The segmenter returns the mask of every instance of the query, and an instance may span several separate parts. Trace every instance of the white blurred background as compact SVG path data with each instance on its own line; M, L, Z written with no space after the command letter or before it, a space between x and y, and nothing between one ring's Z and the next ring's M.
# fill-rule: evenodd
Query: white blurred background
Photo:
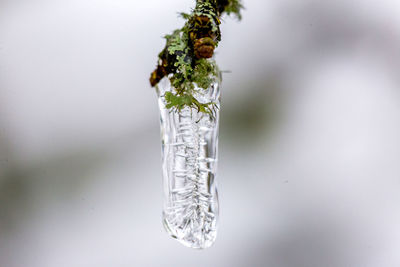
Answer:
M154 89L149 86L148 78L156 63L156 56L164 45L163 35L183 25L183 20L177 18L177 11L189 11L195 1L181 0L68 0L0 0L0 267L64 267L209 266L244 267L248 266L293 267L400 267L400 2L396 0L300 0L244 0L243 22L225 17L222 28L223 38L216 55L221 69L233 71L224 75L220 138L220 160L218 177L221 212L217 242L212 248L202 251L185 248L165 234L161 222L162 190L158 109Z

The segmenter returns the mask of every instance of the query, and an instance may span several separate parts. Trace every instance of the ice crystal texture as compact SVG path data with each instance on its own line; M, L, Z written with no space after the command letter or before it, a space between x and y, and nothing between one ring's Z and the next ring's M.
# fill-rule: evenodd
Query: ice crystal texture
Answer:
M202 103L214 102L218 107L213 117L207 114L201 113L195 109L186 107L180 111L167 109L164 94L172 90L169 79L165 78L158 84L159 104L161 119L162 159L164 194L163 223L168 233L174 238L186 246L194 248L207 248L214 243L217 231L218 209L218 198L216 182L219 111L220 100L219 83L215 83L206 90L198 88L194 96Z

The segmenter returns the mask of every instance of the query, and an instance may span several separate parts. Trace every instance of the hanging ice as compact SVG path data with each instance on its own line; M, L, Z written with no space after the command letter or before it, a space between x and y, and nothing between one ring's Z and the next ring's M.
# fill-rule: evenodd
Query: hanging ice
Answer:
M220 96L219 83L215 83L206 90L199 88L195 96L201 103L214 102L217 106L216 113L213 119L208 115L187 107L179 111L167 109L164 97L165 93L172 90L168 78L164 78L158 85L159 106L161 118L162 162L164 193L163 224L170 235L186 246L194 248L206 248L212 245L216 239L218 214L218 198L216 182L218 135Z

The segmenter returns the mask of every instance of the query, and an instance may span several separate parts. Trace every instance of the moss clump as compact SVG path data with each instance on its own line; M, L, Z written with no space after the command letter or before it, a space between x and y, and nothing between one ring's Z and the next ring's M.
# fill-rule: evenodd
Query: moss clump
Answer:
M168 76L175 92L168 92L165 96L167 104L167 108L179 110L185 107L195 108L200 112L206 113L212 115L215 108L214 103L201 103L193 96L195 85L206 90L214 82L219 73L218 68L214 61L209 60L213 55L215 49L221 39L220 24L220 18L222 14L235 15L238 19L242 19L240 12L243 7L239 0L197 0L195 8L190 14L179 13L186 21L185 25L180 29L175 30L172 34L165 36L166 42L166 46L159 55L159 61L156 70L153 71L150 78L150 82L152 86L156 86L163 77Z

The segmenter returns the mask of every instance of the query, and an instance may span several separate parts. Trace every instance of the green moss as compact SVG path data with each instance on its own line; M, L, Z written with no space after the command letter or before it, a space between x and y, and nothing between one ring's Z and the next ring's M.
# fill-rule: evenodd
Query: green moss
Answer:
M213 82L215 82L216 77L218 77L219 73L218 67L215 63L215 62L205 59L202 59L198 60L192 77L192 81L199 87L205 89L209 88Z
M234 14L241 20L240 10L243 8L239 0L196 0L196 6L190 14L180 12L180 16L186 20L185 25L180 29L176 30L171 34L165 36L166 42L166 46L163 51L159 54L159 64L156 70L152 74L151 79L152 85L157 84L162 77L168 75L172 86L176 90L173 92L166 92L165 97L168 109L174 109L179 111L186 107L194 108L201 112L211 115L215 112L216 107L214 103L200 103L194 96L194 91L195 85L200 88L205 89L209 88L218 78L220 74L217 66L214 61L204 58L199 58L195 56L195 48L194 43L205 37L214 40L204 44L200 42L200 46L203 45L208 49L216 47L221 39L219 24L220 24L220 16L224 13L229 15Z
M240 20L242 19L241 10L244 8L240 1L241 0L230 0L228 5L225 8L225 12L229 15L234 15Z

